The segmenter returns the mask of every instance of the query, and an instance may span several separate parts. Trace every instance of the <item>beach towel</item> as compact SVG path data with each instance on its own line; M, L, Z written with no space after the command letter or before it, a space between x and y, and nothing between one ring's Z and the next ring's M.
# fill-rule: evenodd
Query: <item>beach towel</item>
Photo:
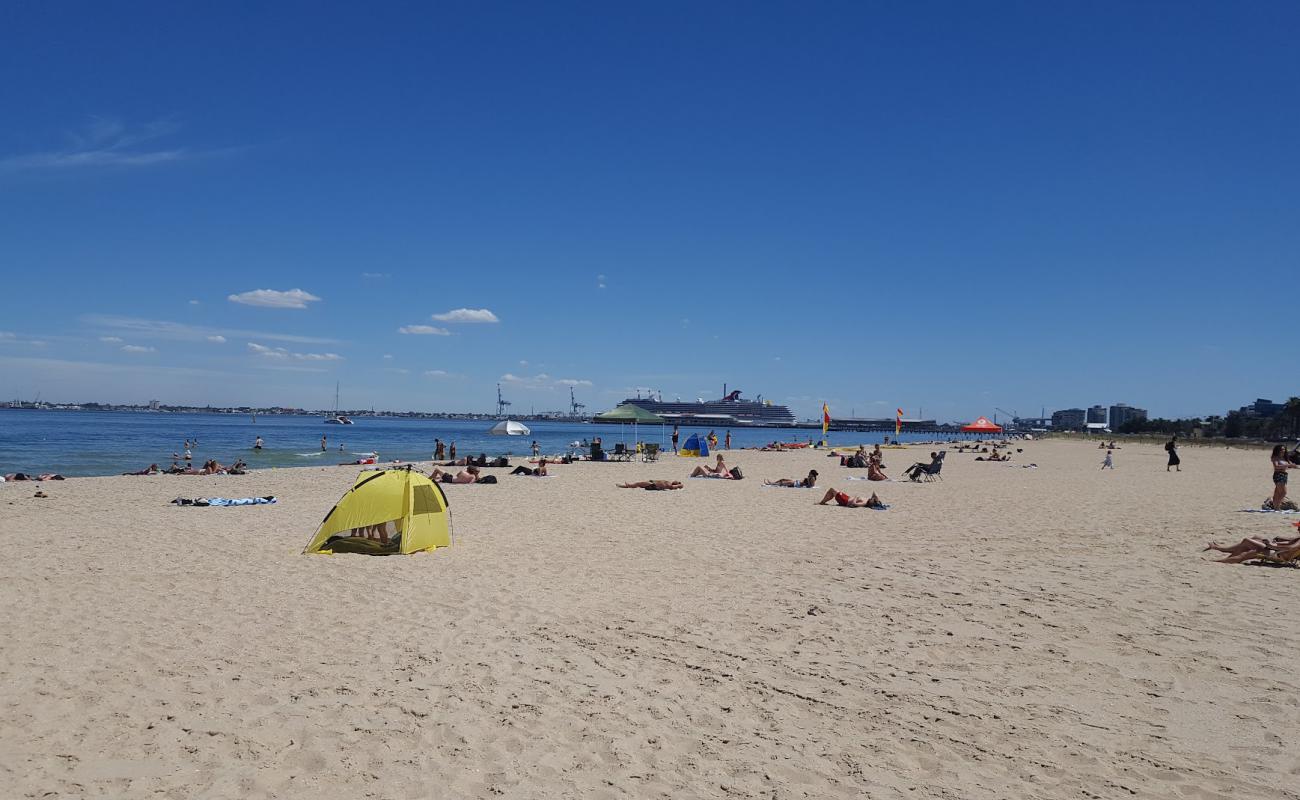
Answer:
M799 485L791 486L786 485L782 484L767 484L763 484L764 488L784 488L799 489L818 488Z
M865 476L847 476L847 480L852 481L870 481L871 479ZM894 479L887 479L883 481L873 481L877 483L891 482L895 482Z
M193 499L183 498L177 498L169 502L181 506L187 506L206 507L210 506L221 507L273 504L277 503L277 498L273 496L237 498L236 499L216 497L210 498L197 498Z
M1282 514L1300 514L1300 511L1288 510L1277 511L1272 509L1255 508L1239 509L1239 511L1243 513L1259 513Z

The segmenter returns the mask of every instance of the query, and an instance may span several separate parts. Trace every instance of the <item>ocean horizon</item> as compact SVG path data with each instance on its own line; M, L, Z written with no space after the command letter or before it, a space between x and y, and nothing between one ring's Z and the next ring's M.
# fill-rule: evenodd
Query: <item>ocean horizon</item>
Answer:
M473 454L519 456L531 454L531 442L536 439L544 455L571 451L571 444L600 435L608 451L618 442L634 443L632 426L561 421L525 423L532 433L524 438L489 435L490 421L389 417L359 417L352 426L325 424L319 415L264 415L253 422L251 416L220 413L139 413L96 411L0 409L0 473L58 473L68 477L104 476L139 470L155 463L166 469L176 455L183 460L185 440L198 443L190 450L195 466L213 458L226 465L241 457L251 469L336 465L376 452L383 461L430 460L436 439L456 443L458 457ZM820 439L820 431L794 428L731 428L733 448L759 447L774 441L793 442ZM835 446L882 442L886 436L899 441L930 441L951 435L831 431L828 442ZM668 444L672 426L638 426L637 439ZM682 442L693 433L716 432L721 443L728 429L681 425ZM263 450L252 449L258 435L263 438ZM326 437L326 449L321 450L321 436Z

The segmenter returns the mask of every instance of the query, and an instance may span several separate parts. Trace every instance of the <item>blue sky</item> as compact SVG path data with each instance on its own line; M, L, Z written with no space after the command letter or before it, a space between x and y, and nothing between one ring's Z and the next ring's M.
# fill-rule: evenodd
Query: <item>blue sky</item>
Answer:
M889 415L895 407L948 419L1125 401L1164 416L1221 412L1256 398L1295 395L1293 313L1300 212L1300 5L1293 3L653 3L107 4L9 3L0 16L0 397L329 407L339 380L345 407L486 411L499 381L517 409L567 407L569 385L593 410L609 407L637 386L685 397L718 396L723 382L812 414L825 399L836 414Z

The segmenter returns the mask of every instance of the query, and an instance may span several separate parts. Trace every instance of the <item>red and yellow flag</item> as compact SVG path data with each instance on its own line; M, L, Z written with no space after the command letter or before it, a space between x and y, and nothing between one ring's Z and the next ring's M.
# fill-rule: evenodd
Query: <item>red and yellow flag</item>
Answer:
M900 434L901 430L901 420L904 413L900 407L898 410L897 408L896 425L896 429L895 433L896 437Z
M831 418L828 406L825 402L823 405L823 413L822 428L823 436L826 435L831 419Z

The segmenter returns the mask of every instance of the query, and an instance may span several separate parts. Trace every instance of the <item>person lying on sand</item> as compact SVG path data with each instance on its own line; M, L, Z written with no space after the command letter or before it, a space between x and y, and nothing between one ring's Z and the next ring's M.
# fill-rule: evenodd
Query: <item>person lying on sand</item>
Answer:
M429 476L434 482L461 484L470 484L476 482L479 476L479 471L477 466L468 466L467 468L453 475L451 472L445 472L436 467Z
M520 465L509 474L514 475L520 475L540 477L545 477L548 475L547 470L547 459L544 458L539 461L539 466L535 469Z
M743 476L738 468L716 472L711 468L704 465L696 467L692 472L689 477L693 478L700 477L705 478L740 480Z
M615 484L619 488L637 488L652 491L675 490L684 488L683 482L675 480L648 480L619 484Z
M834 500L839 506L854 508L862 507L877 508L885 508L883 503L874 492L870 498L865 499L859 496L851 496L847 493L830 488L818 504L825 505Z
M132 476L138 476L158 474L160 470L156 463L140 471L123 473L123 475Z
M810 470L807 477L801 480L793 479L779 479L775 481L765 481L765 485L769 485L798 488L814 488L819 473L815 470Z

